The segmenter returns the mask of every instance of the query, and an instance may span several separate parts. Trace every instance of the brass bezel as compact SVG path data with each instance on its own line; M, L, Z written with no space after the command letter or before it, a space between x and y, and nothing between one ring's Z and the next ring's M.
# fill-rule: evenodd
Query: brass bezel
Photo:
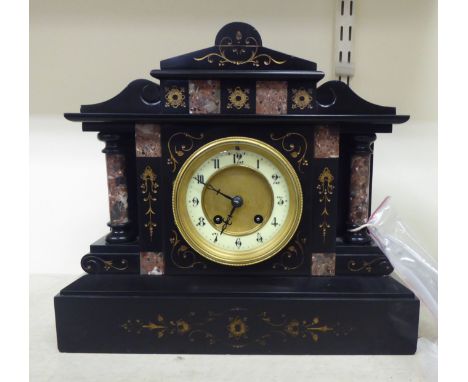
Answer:
M182 166L174 182L172 196L172 205L175 223L180 233L186 242L201 255L210 260L224 265L237 266L243 266L252 265L264 261L278 253L293 237L301 220L303 205L303 198L301 185L298 177L292 165L279 151L264 142L253 138L235 136L215 140L201 147L190 156ZM245 251L229 251L220 249L201 237L190 220L185 199L188 184L197 168L211 156L224 150L233 150L238 145L248 145L251 151L259 153L274 163L283 174L288 186L290 207L286 220L276 236L263 248Z

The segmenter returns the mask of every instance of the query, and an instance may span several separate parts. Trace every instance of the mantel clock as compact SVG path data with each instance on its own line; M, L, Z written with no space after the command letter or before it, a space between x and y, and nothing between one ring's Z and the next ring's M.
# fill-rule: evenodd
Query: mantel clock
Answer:
M374 141L377 133L392 133L392 126L407 121L409 116L395 114L397 109L373 104L357 96L348 85L336 80L318 84L324 75L315 63L264 47L259 33L249 24L234 22L220 28L213 46L162 61L159 69L150 72L159 82L141 79L131 82L122 92L102 103L81 106L80 113L65 113L67 120L81 122L83 131L98 133L98 138L105 143L110 217L108 234L92 244L80 264L87 274L62 290L55 298L56 318L59 350L67 352L203 353L264 354L412 354L416 348L419 302L412 293L390 276L393 267L365 231L352 231L367 221L371 206Z

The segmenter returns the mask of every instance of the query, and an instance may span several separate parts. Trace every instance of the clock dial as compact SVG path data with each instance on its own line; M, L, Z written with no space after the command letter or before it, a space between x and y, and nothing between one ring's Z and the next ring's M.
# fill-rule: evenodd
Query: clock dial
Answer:
M173 199L173 206L176 223L182 235L188 243L202 255L216 262L231 265L247 265L262 261L274 255L290 240L299 222L302 210L302 195L299 181L291 165L279 152L262 142L251 138L233 137L215 141L203 147L194 153L183 166L174 184Z

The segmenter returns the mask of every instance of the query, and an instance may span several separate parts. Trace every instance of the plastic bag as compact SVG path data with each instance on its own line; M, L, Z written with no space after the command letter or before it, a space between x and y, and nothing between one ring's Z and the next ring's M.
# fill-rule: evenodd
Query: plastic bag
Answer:
M350 231L356 231L367 227L370 235L379 247L385 254L393 266L395 271L402 280L426 306L437 321L438 315L438 271L436 262L415 240L407 228L399 218L390 203L391 198L387 197L373 213L366 224Z

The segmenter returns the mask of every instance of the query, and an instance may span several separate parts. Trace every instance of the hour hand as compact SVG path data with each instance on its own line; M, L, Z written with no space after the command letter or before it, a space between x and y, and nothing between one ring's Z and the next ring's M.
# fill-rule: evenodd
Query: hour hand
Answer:
M233 207L230 212L226 219L225 218L224 223L221 229L220 235L222 235L225 230L229 224L230 226L231 224L232 216L234 212L237 207L238 206L233 206Z
M230 196L222 192L221 191L220 189L216 189L215 187L208 183L206 183L198 178L195 177L193 178L202 184L208 189L213 191L222 196L232 201L233 197Z

